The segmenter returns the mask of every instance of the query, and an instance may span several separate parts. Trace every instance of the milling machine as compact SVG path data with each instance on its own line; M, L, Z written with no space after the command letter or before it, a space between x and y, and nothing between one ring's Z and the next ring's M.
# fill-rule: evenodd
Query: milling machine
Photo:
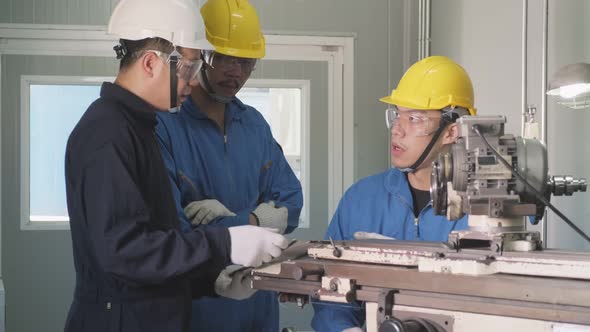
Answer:
M310 302L342 304L364 302L366 310L366 330L383 332L546 331L576 332L590 331L590 253L544 249L539 232L527 231L527 223L538 223L548 207L558 214L586 240L590 240L587 235L570 221L550 203L550 195L571 195L578 191L586 191L586 181L568 176L549 176L546 149L540 142L504 134L505 117L499 116L466 116L458 119L460 137L448 153L441 154L432 167L431 196L435 212L453 221L468 213L469 229L450 233L448 242L418 242L391 240L333 241L315 241L299 243L291 247L279 261L254 270L253 288L278 291L282 302L296 302L300 307Z

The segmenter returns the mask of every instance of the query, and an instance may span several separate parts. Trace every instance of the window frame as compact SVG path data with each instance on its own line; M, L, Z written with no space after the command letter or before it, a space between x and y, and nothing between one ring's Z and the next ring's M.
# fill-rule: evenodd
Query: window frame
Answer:
M301 90L301 140L300 144L301 171L303 178L302 184L303 190L304 203L302 211L302 217L299 218L299 224L298 228L310 228L310 222L309 218L310 214L309 207L306 203L309 198L310 158L310 96L310 80L282 79L258 79L252 78L247 81L244 86L246 88L296 88Z
M20 192L21 198L20 215L20 230L70 230L69 218L50 217L43 220L39 219L33 221L30 216L30 128L30 91L31 85L99 85L105 81L113 82L115 77L93 76L65 76L43 75L21 75L20 100L20 109L21 113L20 130Z

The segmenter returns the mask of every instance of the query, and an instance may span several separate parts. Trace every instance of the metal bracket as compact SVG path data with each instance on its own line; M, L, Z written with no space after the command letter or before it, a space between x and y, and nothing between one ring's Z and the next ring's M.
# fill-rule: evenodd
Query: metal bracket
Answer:
M301 309L303 309L305 305L309 303L309 296L305 295L296 294L284 293L279 293L278 298L279 302L282 303L291 302L289 303L294 303Z
M394 296L398 291L384 291L379 294L377 304L378 304L377 315L378 326L381 326L384 321L389 320L393 316Z
M527 252L536 250L541 247L541 242L539 232L533 232L521 231L507 232L489 233L470 231L456 231L449 234L448 241L458 253L461 249L468 249L472 248L487 249L494 255L503 255L503 251L510 251Z
M326 301L342 303L350 303L356 300L356 280L344 278L332 277L322 277L322 284L321 288L318 293L319 300Z

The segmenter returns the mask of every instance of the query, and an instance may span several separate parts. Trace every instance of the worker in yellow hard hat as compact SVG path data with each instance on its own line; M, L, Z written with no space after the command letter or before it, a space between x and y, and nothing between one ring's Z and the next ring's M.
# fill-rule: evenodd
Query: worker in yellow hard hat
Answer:
M201 12L205 21L207 38L216 50L208 50L203 52L203 59L207 65L201 70L199 77L199 87L201 94L206 93L211 100L223 104L230 103L254 70L256 66L257 60L265 57L265 40L261 30L257 14L253 6L247 0L210 0L202 7ZM195 94L196 99L204 99Z
M382 173L362 179L351 187L342 198L330 224L325 238L336 240L371 239L391 239L421 241L447 241L449 232L467 228L467 215L455 222L434 214L430 196L430 177L433 160L442 152L446 152L458 137L458 128L455 122L460 116L475 115L473 87L470 78L464 69L449 58L442 56L432 56L419 61L408 69L391 95L379 99L388 105L385 113L386 124L391 134L391 150L392 168ZM360 303L354 303L348 306L319 303L314 305L315 313L311 326L318 332L333 331L360 332L365 320L364 306Z
M269 125L257 110L241 102L236 96L256 67L257 61L265 55L265 41L255 9L247 0L208 0L200 10L205 24L207 39L215 49L202 51L203 66L197 75L191 94L177 114L159 114L156 133L159 138L161 153L169 175L181 223L187 232L198 231L206 225L234 226L251 225L274 229L279 233L289 233L297 227L303 202L301 185L273 136ZM220 297L206 297L193 301L191 331L273 331L279 331L279 308L276 292L256 291L251 288L249 271L233 265L218 281L215 288Z

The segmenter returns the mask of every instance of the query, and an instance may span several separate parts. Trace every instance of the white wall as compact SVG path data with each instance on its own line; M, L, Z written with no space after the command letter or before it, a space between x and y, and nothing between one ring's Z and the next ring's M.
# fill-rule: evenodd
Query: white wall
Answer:
M590 114L589 110L574 111L557 104L555 100L548 98L547 117L549 164L553 174L567 174L590 179L590 133L586 130L590 124ZM549 25L548 70L549 78L562 66L570 63L581 62L590 62L590 1L584 0L550 0L549 5ZM590 193L583 193L569 197L557 198L552 201L573 221L588 234L590 230ZM590 250L590 244L586 242L551 212L548 218L548 243L550 247L561 247Z
M471 77L474 85L475 95L475 103L479 115L504 114L508 117L507 132L520 133L521 75L521 38L520 34L522 13L520 1L508 0L489 1L485 0L445 0L443 1L432 1L432 37L431 55L445 55L451 57L465 68Z

